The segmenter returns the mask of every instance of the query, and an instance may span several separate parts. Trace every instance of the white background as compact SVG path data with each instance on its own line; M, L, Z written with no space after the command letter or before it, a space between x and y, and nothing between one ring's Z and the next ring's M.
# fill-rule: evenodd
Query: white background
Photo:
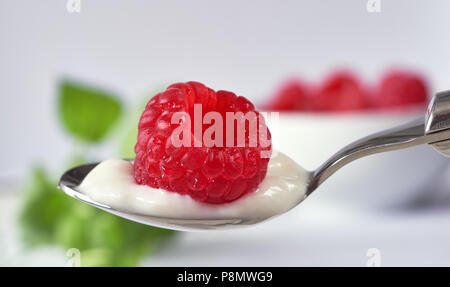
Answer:
M387 68L398 65L419 70L429 76L434 91L450 88L450 72L449 1L381 0L381 13L367 13L365 0L277 1L141 1L81 0L82 8L81 13L67 13L66 1L48 0L42 1L0 0L0 119L1 145L0 179L16 178L26 173L30 164L43 160L58 171L71 149L71 141L65 136L56 119L55 96L56 80L67 76L105 86L119 93L129 105L134 105L156 87L176 81L198 80L216 89L227 89L260 102L287 76L296 75L313 80L320 78L335 67L351 67L372 83Z

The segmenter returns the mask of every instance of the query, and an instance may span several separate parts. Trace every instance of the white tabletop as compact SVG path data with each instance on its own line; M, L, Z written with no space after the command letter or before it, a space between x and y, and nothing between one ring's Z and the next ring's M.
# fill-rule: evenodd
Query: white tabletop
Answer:
M310 197L300 206L288 213L260 225L239 230L181 233L143 261L143 265L150 266L365 266L376 251L381 266L449 266L450 243L450 201L443 196L433 202L409 204L383 210L363 211L355 207L347 206L327 200L326 192L320 191ZM19 240L16 216L20 206L19 194L14 191L14 185L3 185L1 190L0 211L0 265L62 266L66 263L65 251L57 247L47 247L34 250L23 251ZM447 176L441 185L448 191L449 184Z

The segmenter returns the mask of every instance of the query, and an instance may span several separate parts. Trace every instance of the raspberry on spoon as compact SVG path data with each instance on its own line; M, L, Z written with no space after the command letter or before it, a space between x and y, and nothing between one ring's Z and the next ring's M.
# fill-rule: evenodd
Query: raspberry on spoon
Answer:
M201 202L219 204L233 201L248 193L255 191L259 184L265 177L271 150L270 133L265 124L264 120L254 108L253 104L243 97L227 91L215 91L198 82L174 83L163 92L156 95L148 102L139 122L137 143L135 147L136 157L134 163L134 176L137 183L182 194L186 194ZM223 134L214 134L213 140L222 139L222 145L208 145L203 142L203 138L216 121L206 122L207 115L214 113L223 119ZM244 121L243 132L243 141L239 143L239 120L228 123L227 118L228 114L233 114L238 118L244 115L254 115L256 120L256 134L252 136L252 128L249 121ZM182 124L188 125L190 121L189 133L191 139L188 145L180 145L175 143L174 134ZM201 124L200 136L195 128L199 120ZM200 106L201 110L200 120L195 112ZM260 135L265 132L267 141L262 141ZM173 123L173 116L180 120ZM229 143L230 135L235 137Z

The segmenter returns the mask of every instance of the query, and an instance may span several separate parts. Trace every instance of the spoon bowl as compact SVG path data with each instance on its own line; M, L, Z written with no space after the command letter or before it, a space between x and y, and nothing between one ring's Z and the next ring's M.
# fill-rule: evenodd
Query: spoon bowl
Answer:
M273 216L238 218L210 218L206 219L194 218L164 217L147 215L120 210L103 203L97 201L93 199L88 195L80 191L79 186L85 178L99 163L91 163L72 168L63 174L59 182L59 188L69 196L95 207L101 209L110 213L142 224L182 231L193 231L217 229L229 229L248 226L265 221Z

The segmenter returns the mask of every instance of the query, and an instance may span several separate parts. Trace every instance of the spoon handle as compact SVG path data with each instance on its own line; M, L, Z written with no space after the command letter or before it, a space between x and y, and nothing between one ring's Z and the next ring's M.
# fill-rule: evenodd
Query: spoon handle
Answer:
M308 195L330 176L347 164L357 159L373 154L401 149L423 144L430 144L441 153L450 157L450 91L446 92L438 93L431 102L426 117L417 119L407 124L377 133L361 139L343 148L313 172L308 188L307 195ZM432 127L440 127L433 130Z

